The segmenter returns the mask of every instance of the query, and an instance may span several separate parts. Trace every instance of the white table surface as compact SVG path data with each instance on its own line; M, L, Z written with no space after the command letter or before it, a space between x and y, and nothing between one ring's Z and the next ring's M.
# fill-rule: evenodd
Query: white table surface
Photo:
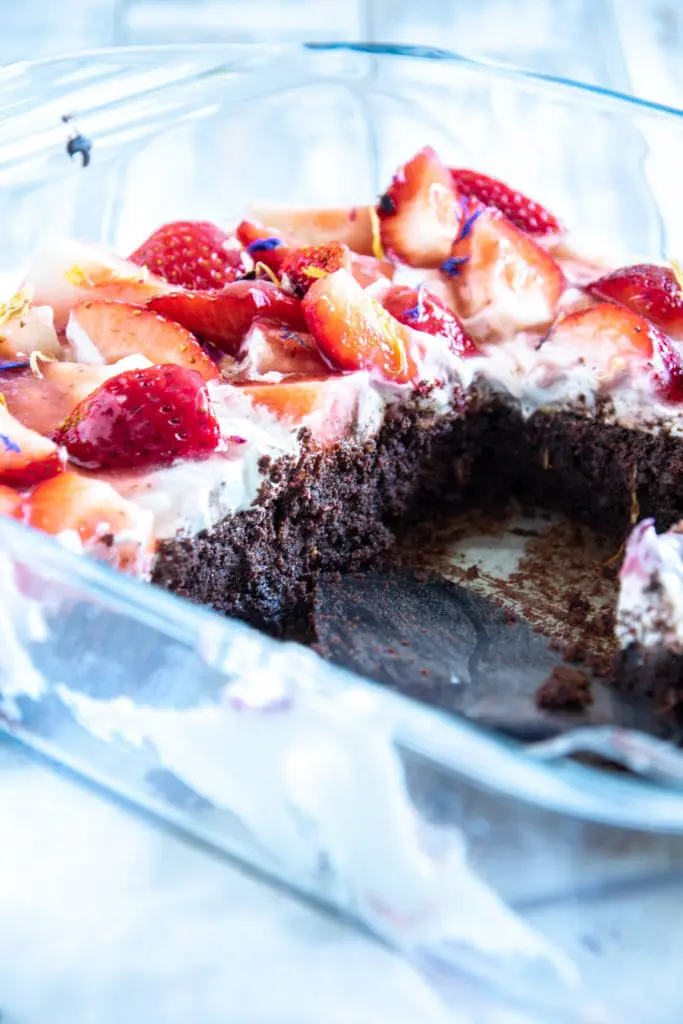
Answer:
M3 1024L272 1024L383 1024L442 1024L463 1018L447 1012L421 979L396 956L337 921L265 885L218 858L46 768L16 748L0 741L0 1008ZM683 107L683 6L676 0L561 0L517 2L513 19L509 0L461 0L456 4L378 0L369 11L357 3L281 2L189 4L173 0L70 0L68 18L62 6L27 0L21 4L4 4L0 62L122 42L261 37L286 34L290 38L366 38L440 45L606 85L660 102Z

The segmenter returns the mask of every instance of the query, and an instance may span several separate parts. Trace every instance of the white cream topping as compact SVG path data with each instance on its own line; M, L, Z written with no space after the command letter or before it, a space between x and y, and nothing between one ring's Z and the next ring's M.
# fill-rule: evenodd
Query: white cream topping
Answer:
M156 534L160 538L171 538L179 532L193 533L209 528L226 516L248 508L256 498L264 475L258 464L265 455L273 459L297 454L301 447L294 431L264 410L256 408L248 397L235 388L216 385L211 387L212 407L219 421L223 437L228 439L225 450L203 461L182 461L170 467L141 475L112 474L109 480L120 494L154 514Z
M621 646L625 647L634 641L646 647L664 646L677 653L683 653L683 534L675 529L657 535L653 520L647 519L638 524L627 541L624 560L620 574L620 589L617 607L616 632Z

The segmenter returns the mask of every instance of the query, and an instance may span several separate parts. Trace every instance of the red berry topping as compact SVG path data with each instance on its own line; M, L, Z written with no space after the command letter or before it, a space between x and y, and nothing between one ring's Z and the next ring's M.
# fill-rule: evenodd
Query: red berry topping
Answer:
M338 242L329 242L322 245L304 247L291 250L285 258L281 267L282 273L286 275L286 283L299 295L305 294L316 280L340 269L351 270L351 255L348 247Z
M0 484L18 488L27 488L60 472L63 467L63 459L55 443L23 425L13 417L4 404L0 404Z
M385 194L381 197L377 206L377 214L379 218L381 243L387 256L413 266L437 267L448 257L453 240L458 233L462 214L452 184L450 172L431 147L426 147L398 170Z
M399 286L391 288L382 302L390 314L400 322L419 331L444 338L453 352L461 356L477 355L478 351L473 341L464 329L459 319L440 297L430 292L423 286L416 289L405 286Z
M592 282L587 290L595 296L621 304L646 317L676 340L683 340L683 293L672 268L649 264L643 264L618 269Z
M162 364L139 370L128 371L108 380L79 404L53 435L55 441L66 448L71 460L87 469L124 469L169 466L179 458L198 459L207 457L217 448L220 438L219 424L210 408L205 383L198 372L173 364Z
M331 367L344 371L367 370L379 377L399 383L416 382L419 378L419 370L411 352L411 332L394 318L375 300L369 296L347 271L342 269L314 282L302 302L304 313L311 332L323 356Z
M488 206L495 207L505 214L512 223L529 234L542 235L561 232L561 225L555 217L542 206L499 180L468 169L451 169L451 175L454 186L463 196L475 198Z
M244 274L248 268L241 245L218 227L209 222L193 221L179 221L167 224L156 230L130 257L131 261L147 268L173 285L190 289L221 289L227 283Z
M154 298L149 304L151 309L180 324L197 336L230 354L236 354L248 329L258 316L282 322L294 330L307 330L299 299L290 295L272 283L263 281L239 281L228 285L219 293L213 292L172 293Z

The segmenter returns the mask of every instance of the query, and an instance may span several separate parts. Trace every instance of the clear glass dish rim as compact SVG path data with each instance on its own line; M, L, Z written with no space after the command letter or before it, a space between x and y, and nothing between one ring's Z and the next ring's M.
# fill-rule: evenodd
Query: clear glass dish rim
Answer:
M529 756L521 745L491 734L475 724L407 699L361 677L347 675L348 681L367 690L391 714L396 742L448 772L495 792L558 813L618 827L648 831L683 832L683 792L620 774L611 774L569 761L545 762ZM381 57L404 57L429 63L458 64L483 75L506 79L550 94L555 92L610 108L617 107L682 122L683 111L596 86L475 58L443 49L395 44L333 43L269 43L167 44L92 49L10 64L0 70L0 84L40 69L85 59L115 59L118 65L144 57L175 55L188 58L213 55L224 60L249 54L278 57L291 54L347 52ZM0 544L5 537L15 551L20 551L29 537L32 558L39 554L42 565L53 569L95 597L99 596L164 634L173 626L175 638L194 646L200 629L209 620L249 628L146 583L131 580L101 564L72 554L51 538L10 520L0 520ZM193 81L192 74L181 83L169 83L169 89ZM121 99L122 104L135 101L135 94ZM321 661L321 675L331 670ZM0 98L0 123L5 108ZM336 669L329 675L344 679ZM263 644L275 642L263 636Z
M457 64L476 72L535 86L542 91L556 90L607 106L615 104L628 107L646 114L663 116L683 120L683 109L634 96L619 91L561 76L525 69L516 65L472 56L458 51L435 47L396 43L368 43L348 41L265 42L177 43L145 44L125 46L99 47L77 51L69 51L46 57L13 62L0 68L0 83L4 78L14 79L21 70L28 71L85 58L101 59L149 56L171 54L188 56L213 53L224 56L252 53L273 54L323 52L346 52L381 57L404 57L428 63ZM0 112L4 109L0 99Z

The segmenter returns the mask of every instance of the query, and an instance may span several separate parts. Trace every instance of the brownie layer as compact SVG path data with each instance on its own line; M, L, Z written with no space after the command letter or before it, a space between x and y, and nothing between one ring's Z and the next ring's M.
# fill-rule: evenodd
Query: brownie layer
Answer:
M646 434L567 412L538 412L525 421L517 407L497 396L473 399L448 418L426 414L418 403L390 410L378 437L361 445L344 442L320 452L304 439L304 453L298 460L282 459L267 468L264 485L254 506L191 538L162 542L153 581L182 595L270 631L281 632L304 625L317 575L321 572L353 570L370 563L394 544L396 530L408 521L436 519L445 509L473 505L502 512L511 496L529 508L540 507L588 521L613 536L616 551L636 518L652 514L664 527L677 520L683 511L683 441L664 434Z
M303 436L303 454L298 460L283 458L269 466L258 499L252 507L191 538L162 542L152 580L174 592L278 634L305 624L315 581L320 571L353 570L371 562L394 543L392 523L430 514L453 497L455 486L452 445L457 416L435 418L415 403L390 410L377 437L362 444L346 442L319 451Z

